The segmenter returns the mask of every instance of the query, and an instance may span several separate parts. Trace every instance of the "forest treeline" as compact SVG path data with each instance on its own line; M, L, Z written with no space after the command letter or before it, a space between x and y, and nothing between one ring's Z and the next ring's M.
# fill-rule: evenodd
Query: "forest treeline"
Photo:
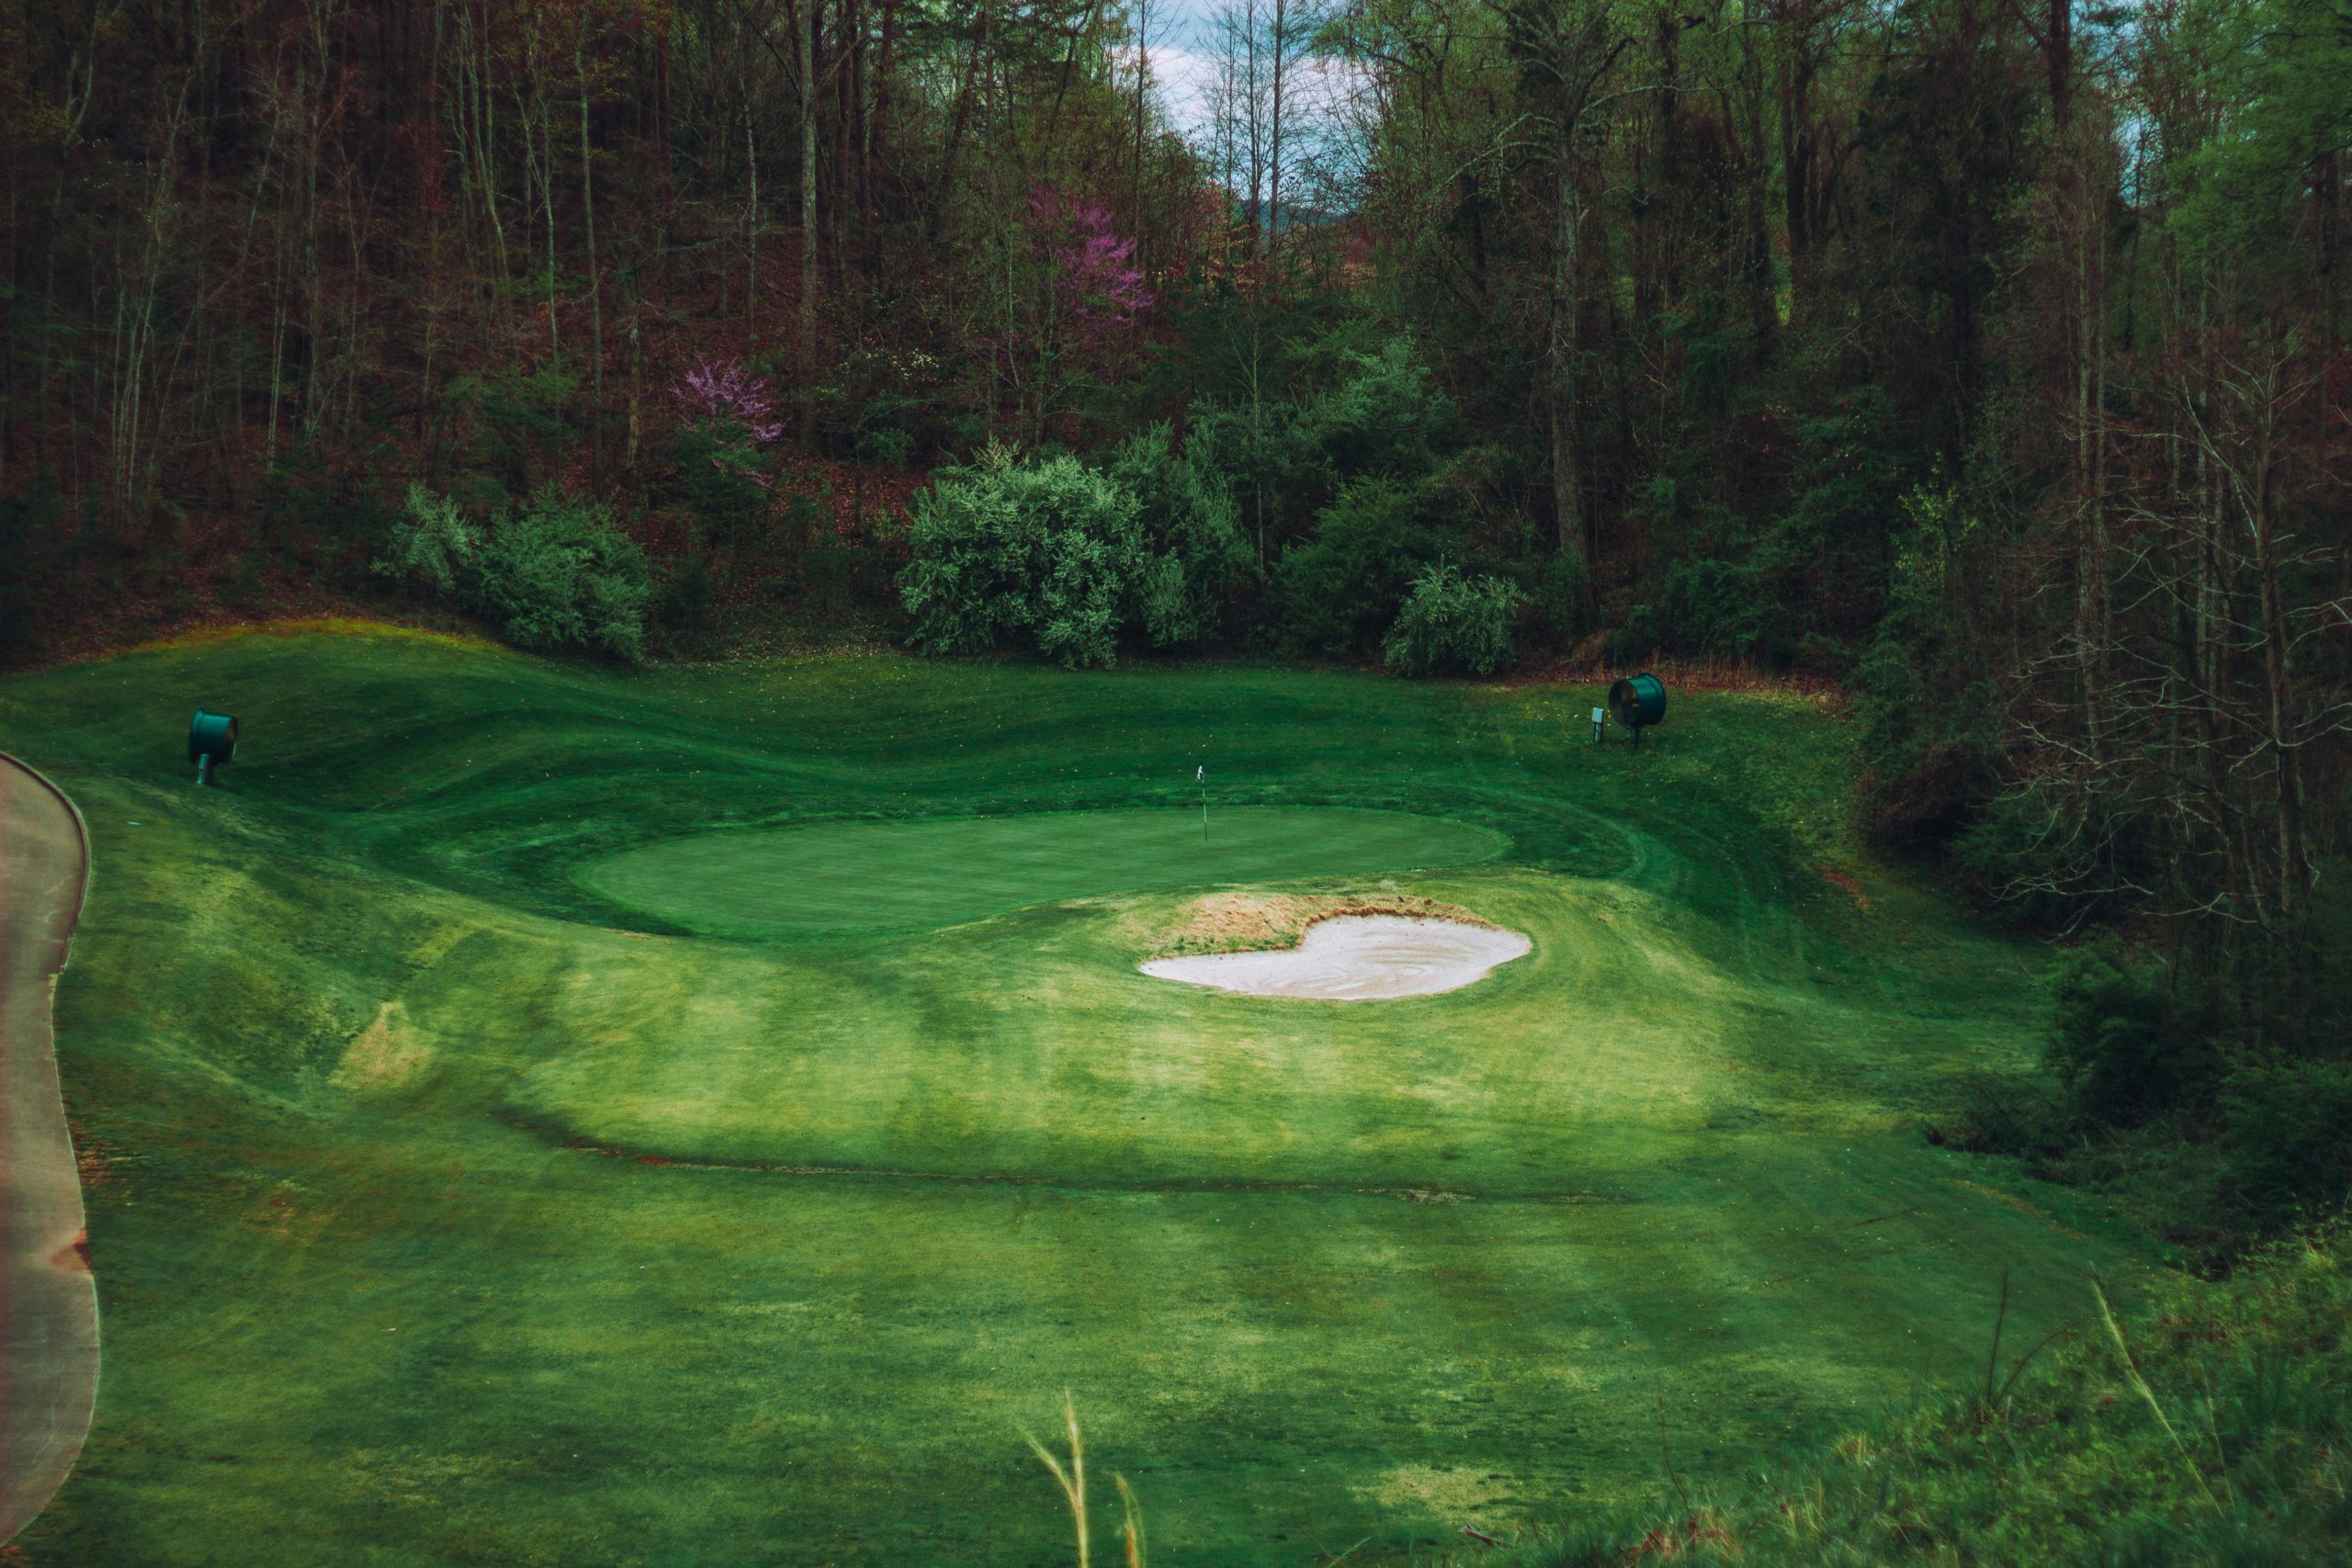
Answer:
M2139 1174L2193 1234L2274 1223L2352 1189L2352 877L2344 861L2352 710L2352 447L2346 304L2352 12L2342 0L1225 0L1206 16L1077 0L6 0L0 122L9 265L0 363L0 659L24 659L78 632L334 596L410 594L480 616L527 647L709 654L831 626L942 651L1023 647L1080 665L1159 647L1375 660L1410 674L1694 656L1826 675L1852 694L1880 838L1939 858L1990 904L2053 931L2120 932L2075 961L2052 1032L2064 1105L1983 1100L1944 1133L2076 1175Z

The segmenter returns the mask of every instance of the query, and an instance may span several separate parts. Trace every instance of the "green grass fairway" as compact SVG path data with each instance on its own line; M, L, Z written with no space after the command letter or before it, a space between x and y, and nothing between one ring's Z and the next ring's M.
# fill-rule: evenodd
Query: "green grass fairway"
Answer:
M1799 698L1685 694L1640 750L1589 742L1590 688L1463 686L1226 665L1101 672L878 658L623 673L411 634L234 637L0 682L0 737L77 797L94 838L92 897L58 998L59 1055L84 1156L106 1360L85 1461L20 1544L42 1564L1056 1564L1070 1561L1060 1499L1018 1434L1048 1429L1071 1389L1104 1496L1114 1469L1135 1483L1162 1568L1375 1560L1458 1531L1670 1494L1660 1459L1699 1490L1983 1367L2003 1269L2013 1271L2007 1343L2020 1348L2087 1306L2086 1265L2129 1284L2133 1247L2063 1197L1924 1142L1918 1121L1964 1075L2030 1071L2044 960L1864 860L1849 834L1854 769L1842 723ZM1532 953L1453 994L1373 1005L1252 1000L1136 973L1211 887L1448 900L1530 935ZM239 715L243 739L220 789L193 789L181 747L198 705ZM1210 769L1211 846L1198 848L1201 760Z
M1157 809L810 824L793 828L683 836L588 863L577 874L583 887L693 931L771 935L825 928L858 930L936 927L1036 904L1109 893L1449 866L1491 859L1508 846L1501 835L1439 819L1391 812L1248 807L1204 814Z

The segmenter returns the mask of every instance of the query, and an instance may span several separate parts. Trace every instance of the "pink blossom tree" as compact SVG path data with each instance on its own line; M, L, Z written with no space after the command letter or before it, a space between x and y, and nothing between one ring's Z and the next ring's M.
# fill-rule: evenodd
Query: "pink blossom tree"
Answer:
M1101 200L1066 191L1049 181L1034 185L1017 219L1015 244L1025 244L1029 264L1026 287L1008 297L1006 327L997 342L999 369L1029 412L1032 437L1041 434L1055 414L1085 384L1105 379L1122 359L1113 349L1132 332L1153 303L1152 293L1135 257L1136 240L1117 232L1110 210Z
M1070 196L1048 182L1038 182L1028 196L1029 220L1039 248L1051 260L1050 284L1075 321L1079 334L1098 343L1121 329L1132 326L1151 305L1154 298L1133 257L1136 240L1116 233L1108 209L1098 198Z
M702 357L669 387L669 394L684 423L713 468L747 479L765 490L772 489L775 479L763 466L761 450L780 438L785 426L775 415L766 380L752 374L740 358L722 360Z

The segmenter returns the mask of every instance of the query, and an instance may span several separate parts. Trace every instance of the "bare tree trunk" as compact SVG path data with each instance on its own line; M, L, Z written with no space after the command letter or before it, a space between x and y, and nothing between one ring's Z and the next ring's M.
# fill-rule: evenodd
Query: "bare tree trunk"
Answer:
M1555 224L1554 262L1551 277L1551 321L1546 359L1553 483L1558 547L1583 561L1589 560L1589 543L1583 506L1577 399L1580 349L1580 294L1578 263L1582 239L1582 208L1573 157L1564 137L1555 169Z
M800 81L801 141L800 197L800 264L798 317L799 402L798 438L804 451L812 444L815 404L815 360L818 211L817 207L817 150L815 45L815 16L818 0L801 0L798 36L798 71Z
M585 46L589 10L584 5L578 13L574 43L574 65L578 96L581 178L586 265L592 310L592 394L589 417L592 434L592 486L601 488L603 477L603 374L605 355L602 329L600 274L597 255L588 81L585 62Z
M1272 68L1268 177L1268 209L1265 245L1270 272L1278 257L1282 226L1281 187L1284 159L1284 131L1283 105L1286 73L1287 19L1289 0L1272 0Z

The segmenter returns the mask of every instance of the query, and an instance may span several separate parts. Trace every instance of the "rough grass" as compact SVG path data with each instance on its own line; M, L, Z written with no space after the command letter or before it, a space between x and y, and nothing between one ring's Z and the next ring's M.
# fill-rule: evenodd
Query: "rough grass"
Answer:
M1596 1508L1567 1523L1519 1533L1501 1551L1464 1538L1447 1550L1385 1559L1439 1568L1595 1568L1655 1560L1770 1567L1919 1564L2245 1565L2248 1568L2331 1568L2352 1558L2352 1238L2339 1223L2269 1252L2219 1286L2176 1276L2148 1309L2128 1320L2108 1315L2087 1285L2078 1330L2021 1371L2036 1342L2007 1342L1987 1382L1928 1397L1901 1417L1849 1432L1812 1458L1737 1483L1679 1487L1662 1465L1650 1508Z
M2013 1270L2009 1333L2028 1339L2081 1311L2085 1265L2136 1273L2096 1218L1920 1138L1915 1112L1958 1073L2027 1071L2041 962L1858 858L1847 829L1853 769L1840 729L1810 703L1758 694L1691 694L1639 751L1589 744L1589 688L1434 686L1228 666L1099 674L880 658L623 675L434 640L315 634L214 640L0 682L0 730L81 800L95 836L95 895L58 1002L69 1100L104 1177L87 1194L107 1348L98 1421L83 1467L21 1546L45 1563L1046 1562L1069 1551L1057 1498L1018 1432L1048 1428L1073 1389L1093 1462L1135 1483L1165 1563L1298 1562L1363 1539L1365 1554L1655 1496L1662 1422L1686 1484L1707 1488L1980 1369L2001 1271ZM1193 765L1207 757L1213 807L1378 809L1445 819L1509 841L1494 861L1440 872L1155 889L1022 907L940 930L731 941L668 931L581 886L580 864L676 834L840 819L1151 809L1198 816ZM1374 1007L1259 1001L1150 981L1133 965L1220 891L1306 899L1430 898L1531 934L1535 953L1461 993ZM244 739L220 790L191 789L180 752L188 710L237 712Z

